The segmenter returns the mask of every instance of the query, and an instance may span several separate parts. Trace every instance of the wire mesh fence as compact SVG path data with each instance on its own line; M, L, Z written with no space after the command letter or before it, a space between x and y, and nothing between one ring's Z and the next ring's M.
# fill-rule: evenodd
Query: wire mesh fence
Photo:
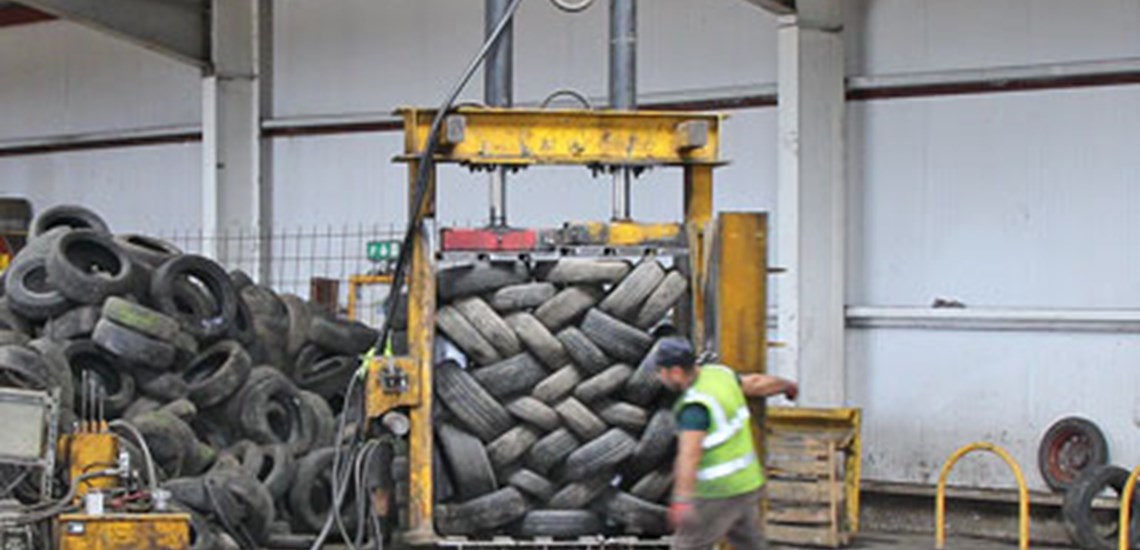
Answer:
M392 263L374 255L377 250L392 250L375 244L399 241L403 235L396 226L362 225L280 228L265 232L243 229L214 233L190 230L160 233L161 237L189 253L199 254L213 258L229 270L242 270L259 283L269 286L279 293L292 293L317 302L340 314L346 314L369 324L378 324L383 318L381 310L387 295L387 284L369 277L384 272ZM369 252L370 242L373 252L371 259Z

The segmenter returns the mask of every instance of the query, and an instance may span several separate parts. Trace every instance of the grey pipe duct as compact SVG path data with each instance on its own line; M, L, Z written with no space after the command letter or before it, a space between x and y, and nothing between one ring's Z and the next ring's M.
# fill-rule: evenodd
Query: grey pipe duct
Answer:
M636 109L636 27L637 23L636 0L611 0L610 5L609 89L609 102L612 109L631 110ZM628 168L614 172L612 191L613 218L624 220L631 218L631 174Z
M484 67L484 93L485 103L491 107L510 107L513 103L513 21L507 25L502 34L489 51ZM489 186L489 223L493 226L506 226L506 168L496 168L491 170ZM508 7L510 0L485 0L485 37L490 35Z

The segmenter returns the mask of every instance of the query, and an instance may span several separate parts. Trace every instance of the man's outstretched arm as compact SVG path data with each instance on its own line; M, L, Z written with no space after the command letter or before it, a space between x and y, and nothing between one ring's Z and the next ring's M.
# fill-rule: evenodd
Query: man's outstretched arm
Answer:
M768 397L781 394L785 394L789 399L794 400L798 392L798 385L793 381L778 377L762 374L747 374L740 377L743 393L748 397L755 398Z

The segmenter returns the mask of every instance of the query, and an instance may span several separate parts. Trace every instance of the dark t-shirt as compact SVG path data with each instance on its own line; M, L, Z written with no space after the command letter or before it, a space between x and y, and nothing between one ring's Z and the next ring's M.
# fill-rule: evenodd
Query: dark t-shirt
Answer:
M708 410L705 405L698 403L691 403L682 407L676 417L678 428L682 431L708 431L711 424ZM738 385L742 381L738 374L736 378Z

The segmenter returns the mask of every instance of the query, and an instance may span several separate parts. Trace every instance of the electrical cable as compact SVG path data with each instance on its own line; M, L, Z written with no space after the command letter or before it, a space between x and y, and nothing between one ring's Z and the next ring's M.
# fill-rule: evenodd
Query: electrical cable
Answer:
M77 493L79 487L84 481L95 478L121 475L122 472L117 469L110 469L92 472L78 476L73 482L68 491L62 498L54 502L43 503L26 507L24 512L15 517L7 517L0 519L0 525L21 525L43 521L54 517L75 506L72 503Z
M158 488L157 483L158 485L155 463L147 442L138 429L132 424L127 421L119 419L111 421L108 426L112 429L120 427L130 433L135 439L143 454L147 470L148 484L152 494Z

